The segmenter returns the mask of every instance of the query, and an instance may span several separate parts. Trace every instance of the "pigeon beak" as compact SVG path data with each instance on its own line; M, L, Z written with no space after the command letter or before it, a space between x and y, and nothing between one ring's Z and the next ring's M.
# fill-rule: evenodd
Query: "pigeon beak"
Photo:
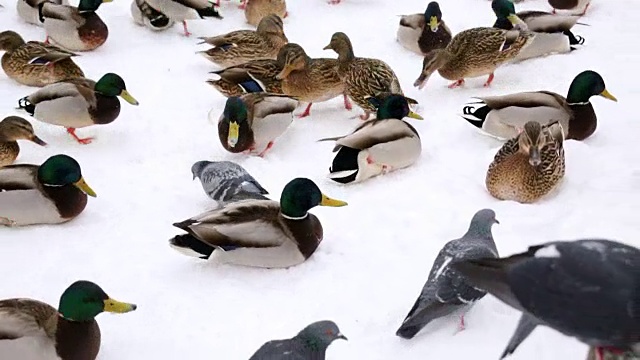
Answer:
M497 224L499 224L501 223L497 220L499 219L494 218L494 222Z
M342 334L343 333L338 333L336 336L337 339L342 339L346 341L348 341L347 337Z

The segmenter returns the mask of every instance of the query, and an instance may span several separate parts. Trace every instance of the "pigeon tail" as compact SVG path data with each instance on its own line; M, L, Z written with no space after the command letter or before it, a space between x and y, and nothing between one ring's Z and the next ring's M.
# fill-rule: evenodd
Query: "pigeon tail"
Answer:
M204 243L188 233L183 235L178 235L173 238L169 240L170 246L177 251L182 253L188 256L197 257L205 260L209 258L214 251L214 247Z
M451 314L464 305L454 304L446 304L433 299L432 301L425 306L419 306L423 303L418 299L414 307L409 313L396 333L397 336L407 339L411 339L421 330L427 325L434 320Z
M507 258L490 258L474 259L453 263L450 265L452 269L458 272L471 284L478 289L482 289L495 296L507 304L519 310L523 311L524 309L511 290L507 275L508 267L520 261L524 258L528 258L527 253L515 255Z
M538 323L533 316L523 313L519 320L517 327L508 344L501 356L500 359L503 359L509 355L513 354L517 348L533 331L537 327Z

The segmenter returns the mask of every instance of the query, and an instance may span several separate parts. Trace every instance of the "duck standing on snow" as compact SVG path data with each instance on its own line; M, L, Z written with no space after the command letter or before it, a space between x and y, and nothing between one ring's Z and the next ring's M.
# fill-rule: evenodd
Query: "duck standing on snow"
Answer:
M484 86L488 88L493 80L495 70L500 66L513 59L526 47L532 42L535 36L532 32L516 30L509 31L495 28L479 27L462 31L455 36L446 48L435 50L426 55L423 61L423 71L413 85L421 89L425 86L430 76L437 70L442 77L449 80L455 80L448 88L454 88L464 84L466 78L490 75Z
M332 151L337 153L330 168L329 178L340 183L358 183L375 176L410 166L417 160L421 153L421 142L420 137L416 129L402 119L408 117L415 119L422 119L421 116L411 111L409 107L409 102L418 103L399 94L386 93L368 99L377 107L377 119L366 121L355 129L351 134L340 137L322 139L318 141L335 140L337 144Z
M19 298L0 300L0 327L3 331L0 340L0 358L4 359L41 360L48 359L71 360L95 360L99 352L101 343L101 332L95 317L103 312L118 313L126 313L136 310L137 305L120 302L111 298L95 283L87 281L76 281L65 290L60 298L59 305L57 309L43 302L31 299Z
M433 50L446 47L452 38L452 34L450 30L442 19L442 13L437 2L433 1L429 3L424 14L402 15L397 33L397 39L402 46L411 51L423 56Z
M327 101L336 97L342 95L344 99L344 105L347 110L351 110L351 104L348 99L346 93L345 84L339 74L337 59L325 58L310 58L301 46L293 43L289 43L282 48L278 58L278 65L282 65L282 69L278 75L276 75L276 79L281 81L282 91L286 94L293 96L308 104L304 112L297 117L303 118L310 115L310 110L313 103Z
M407 339L411 339L421 330L433 320L449 315L461 309L467 308L485 296L486 292L469 284L461 274L452 269L449 265L456 262L470 259L495 258L499 256L492 234L492 226L499 223L495 216L495 212L490 209L482 209L473 216L467 232L460 238L447 242L438 254L433 264L427 280L418 298L395 335ZM464 315L461 315L460 330L464 329Z
M640 306L637 287L640 282L640 249L621 243L604 239L582 239L574 241L556 241L529 247L527 251L504 258L491 258L467 260L452 264L453 268L464 275L472 286L484 289L511 307L522 312L518 325L500 359L513 354L522 342L540 325L549 327L567 336L572 337L596 349L597 360L604 360L603 353L635 352L637 358L640 354L640 323L637 310Z
M340 331L337 325L332 321L325 320L312 323L302 330L293 338L280 340L271 340L264 344L253 354L249 360L288 359L326 360L326 350L334 340L341 339L348 340Z
M43 22L45 30L47 34L47 43L50 39L56 44L73 51L90 51L96 49L106 42L109 32L107 26L96 12L101 3L113 1L111 0L80 0L79 4L77 8L69 5L60 5L49 2L45 2L40 5L40 16Z
M9 116L0 122L0 167L1 167L13 164L20 152L20 148L17 140L29 140L41 146L46 146L47 144L36 135L32 126L28 121L20 117L14 116Z
M43 3L48 2L59 5L69 5L68 0L17 0L17 13L20 18L24 21L28 23L36 25L42 27L44 19L41 16L40 11L40 7Z
M183 23L184 36L190 36L191 34L188 30L186 20L197 19L203 19L207 17L223 19L216 9L214 4L206 0L146 0L147 4L152 8L174 21L179 21Z
M85 209L87 202L87 195L95 197L95 193L87 184L82 176L80 167L76 160L66 155L55 155L46 160L42 165L11 165L0 168L0 225L11 226L24 226L38 224L58 224L70 221L79 215Z
M229 161L198 161L191 168L194 180L198 178L206 194L220 206L224 206L225 203L247 199L252 199L269 200L264 195L269 193L262 187L257 180L250 175L244 168L236 163Z
M305 178L296 178L289 182L282 191L280 202L269 200L246 200L227 204L223 208L210 211L173 225L189 233L175 237L170 240L170 246L183 254L207 260L215 252L222 263L265 268L288 268L302 263L312 256L323 239L323 228L317 217L307 211L316 206L342 207L348 203L332 199L323 194L314 182Z
M33 41L25 42L23 38L17 33L13 31L5 31L0 34L0 50L7 52L2 56L2 67L7 76L20 83L29 86L40 87L70 78L80 78L84 77L84 73L74 62L71 57L78 55L58 47L41 42Z
M202 42L214 46L213 48L203 51L198 52L210 61L222 67L228 67L242 64L248 61L263 59L276 59L281 48L289 42L284 32L282 19L276 15L272 14L263 18L255 31L251 30L238 30L222 35L211 37L200 37Z
M557 121L543 126L539 122L531 121L524 125L524 129L518 136L506 142L497 153L488 169L486 177L486 188L492 196L501 200L510 200L522 203L534 203L553 190L563 178L565 173L565 158L563 144L563 131L561 126Z
M218 120L218 133L221 144L228 151L234 153L244 152L250 154L256 154L262 158L273 145L275 140L286 131L293 120L293 112L299 103L297 99L286 95L262 93L252 93L237 97L228 97L222 114ZM215 115L213 108L208 115L211 121Z
M516 13L513 3L508 0L492 0L492 9L498 18L492 27L507 30L513 29L519 26L531 31L535 32L535 37L531 44L521 51L514 59L514 61L522 61L528 59L544 56L555 53L567 53L576 49L574 45L582 45L584 42L584 38L575 35L571 32L571 28L578 22L580 16L564 15L554 15L549 13L538 11L528 11Z
M549 4L553 7L553 14L555 14L557 10L565 10L570 12L571 14L575 14L581 16L585 16L586 12L590 5L591 0L548 0Z
M341 32L338 32L333 34L329 44L322 49L326 50L330 49L338 53L338 71L340 78L342 78L346 85L346 92L349 97L366 112L360 117L363 121L369 119L370 115L376 112L376 108L368 99L382 93L404 94L399 81L395 73L388 64L381 60L377 59L356 57L350 40L346 34Z
M136 24L143 26L155 31L159 31L167 29L173 26L175 22L164 14L151 7L145 0L132 0L131 7L130 5L131 14Z
M64 126L69 134L81 144L91 144L92 138L81 139L75 133L75 129L96 125L103 125L111 123L120 115L120 103L117 97L119 96L132 105L140 104L129 93L123 80L119 75L112 73L107 73L96 82L87 78L66 80L46 86L39 90L19 100L19 108L24 110L40 121L54 125Z
M558 119L565 134L565 139L584 140L595 132L597 125L597 117L590 101L591 96L598 95L617 102L617 99L606 90L604 81L600 75L593 71L587 70L577 75L570 85L567 98L549 91L523 92L500 96L478 97L479 101L467 103L463 109L463 118L486 133L503 140L516 137L527 121L535 121L545 125L552 119Z
M256 26L260 23L261 19L271 14L274 14L284 19L288 15L287 11L286 0L251 0L245 3L244 11L247 22L252 25Z

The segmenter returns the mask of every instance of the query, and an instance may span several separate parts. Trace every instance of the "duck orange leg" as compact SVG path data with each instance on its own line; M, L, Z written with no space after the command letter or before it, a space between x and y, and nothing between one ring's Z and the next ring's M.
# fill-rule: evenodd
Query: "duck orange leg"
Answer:
M351 111L352 109L352 105L347 95L345 93L344 96L344 105L347 110Z
M185 20L182 21L183 26L184 34L187 38L188 37L193 34L188 31L187 24Z
M589 9L590 3L588 3L585 7L584 11L579 15L584 16L586 14L588 7Z
M465 83L465 81L464 79L460 79L454 82L447 86L451 89L454 88L461 86Z
M77 130L74 128L67 128L67 131L78 143L83 144L90 144L94 138L80 138L76 135L75 131Z
M297 115L298 118L302 118L306 117L310 115L310 110L313 103L309 103L309 105L308 105L303 113L299 115Z
M489 87L492 82L494 78L494 73L491 73L488 78L484 85L484 87Z
M257 155L260 157L264 157L267 152L271 149L274 144L273 140L272 142L271 140L267 145L265 149L260 153Z

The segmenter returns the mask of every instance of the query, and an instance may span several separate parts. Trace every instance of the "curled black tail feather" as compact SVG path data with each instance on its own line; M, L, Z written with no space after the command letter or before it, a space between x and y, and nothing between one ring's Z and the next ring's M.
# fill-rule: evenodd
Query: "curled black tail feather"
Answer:
M32 116L34 115L35 109L35 105L32 104L28 99L28 97L23 97L25 98L21 98L18 102L19 106L18 109L23 109Z
M212 6L207 8L201 9L196 9L197 12L200 17L204 19L206 17L212 17L220 19L224 19L223 18L215 8L213 5Z
M179 248L188 249L196 253L200 254L199 258L204 259L208 259L214 251L214 247L208 245L189 234L182 235L178 235L171 239L169 241L172 246Z

